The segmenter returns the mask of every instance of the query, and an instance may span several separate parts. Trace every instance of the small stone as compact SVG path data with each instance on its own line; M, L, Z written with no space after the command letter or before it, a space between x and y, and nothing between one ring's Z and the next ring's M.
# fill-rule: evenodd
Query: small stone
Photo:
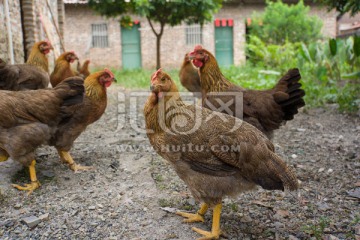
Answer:
M196 205L195 199L192 198L188 200L188 203L193 206Z
M296 154L292 154L291 157L292 158L294 159L298 157L297 156Z
M332 173L334 170L330 168L330 169L327 170L327 173Z
M338 237L331 235L329 235L325 237L325 240L339 240L339 238L336 238Z
M307 130L303 128L297 128L297 131L300 132L305 132Z
M101 204L97 204L98 207L102 209L104 206Z
M162 207L159 209L163 209L161 210L171 213L176 213L178 210L176 208L166 207Z
M94 206L89 206L88 209L91 210L95 210L97 208Z
M41 172L42 174L43 175L48 178L54 178L55 177L55 173L52 171L45 170Z
M240 221L241 222L246 223L251 222L254 220L249 216L245 216L241 218Z
M356 225L355 228L355 234L360 236L360 225Z
M23 206L19 203L18 203L14 205L14 206L15 209L19 209Z
M38 217L41 221L45 221L49 219L49 213L44 213L46 214L43 214Z
M37 217L33 216L28 216L30 217L23 218L22 221L26 223L29 228L32 228L38 225L41 221L42 220Z
M298 238L292 235L289 235L289 239L287 240L300 240Z
M319 172L323 172L325 169L326 168L321 168L317 171Z

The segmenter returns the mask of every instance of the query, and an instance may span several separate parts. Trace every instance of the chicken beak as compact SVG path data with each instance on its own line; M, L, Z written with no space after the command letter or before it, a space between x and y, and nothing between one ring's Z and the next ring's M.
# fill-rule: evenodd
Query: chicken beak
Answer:
M188 56L188 59L191 60L195 59L195 55L191 55L193 54L191 52Z
M113 82L117 83L117 79L115 78L113 78Z
M150 90L153 91L154 91L155 87L154 85L150 85Z

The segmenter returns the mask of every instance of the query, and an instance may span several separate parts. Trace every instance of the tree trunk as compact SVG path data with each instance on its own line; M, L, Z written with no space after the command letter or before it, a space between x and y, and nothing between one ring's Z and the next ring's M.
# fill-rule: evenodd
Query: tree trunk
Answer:
M156 35L156 52L157 50L156 55L156 69L157 71L160 67L161 69L161 65L160 56L161 58L160 51L161 35Z
M162 68L161 67L161 60L160 62L161 56L160 52L161 46L161 37L162 37L165 24L165 22L160 22L160 32L158 33L156 32L150 19L147 16L147 19L152 30L156 37L156 69Z
M25 49L26 49L25 54L25 58L26 60L29 55L30 51L36 40L35 31L35 11L34 0L22 0L21 2L22 18L23 31L24 35Z

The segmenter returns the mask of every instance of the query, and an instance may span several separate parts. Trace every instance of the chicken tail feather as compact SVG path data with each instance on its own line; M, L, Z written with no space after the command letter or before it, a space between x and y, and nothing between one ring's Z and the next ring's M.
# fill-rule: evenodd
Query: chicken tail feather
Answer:
M275 90L273 95L275 100L282 108L283 114L284 112L283 119L286 120L290 120L294 118L294 115L298 113L298 109L304 106L306 102L302 99L305 95L305 91L300 87L302 86L300 82L301 76L299 70L296 68L289 70L278 82L274 89ZM287 97L283 96L287 95Z
M274 153L270 153L270 159L258 169L259 174L256 174L260 177L253 179L255 183L259 185L263 188L269 190L287 190L294 191L298 189L298 181L295 172L291 167L287 166L285 162L278 156Z
M83 101L85 89L84 86L84 81L82 78L78 77L71 77L66 79L57 85L55 88L56 91L63 100L63 102L62 106L69 106L81 103Z
M15 90L16 88L17 82L16 80L18 79L19 75L18 69L12 68L10 65L10 67L7 65L1 65L0 68L0 90Z

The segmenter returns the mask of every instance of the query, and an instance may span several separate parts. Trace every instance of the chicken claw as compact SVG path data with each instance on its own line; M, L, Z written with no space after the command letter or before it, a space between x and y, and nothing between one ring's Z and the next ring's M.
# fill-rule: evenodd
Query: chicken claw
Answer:
M8 158L8 156L0 155L0 162L6 161Z
M182 221L188 223L197 222L204 222L204 220L203 216L206 212L208 208L208 205L205 203L203 203L197 213L195 214L183 212L178 211L176 214L186 218L188 218Z
M84 171L88 170L92 170L94 168L91 166L84 166L74 163L73 164L69 164L70 169L74 171L76 174L76 172L84 170Z
M75 163L75 162L69 153L70 152L58 150L58 152L62 161L63 162L68 164L70 169L76 172L83 170L92 170L93 168L94 167L88 166L82 166Z
M28 195L30 195L33 191L41 186L40 182L37 180L35 167L36 161L34 160L33 159L31 163L29 166L29 170L31 182L30 184L25 184L25 186L21 186L16 184L13 184L11 185L19 190L28 191Z
M26 194L30 195L33 191L41 186L40 182L38 181L34 181L34 182L32 181L31 183L27 184L24 185L26 186L16 185L18 184L13 184L11 185L19 190L28 191L28 193Z
M180 212L176 212L176 214L181 216L185 218L186 218L188 219L184 219L183 222L187 223L200 222L204 222L204 217L201 215L197 213L195 214L183 212L178 211Z
M210 232L194 227L193 226L192 230L204 236L197 239L198 240L206 240L219 239L221 233L219 229L216 231L213 230Z
M220 235L221 235L220 224L220 218L222 206L221 202L220 204L215 205L213 212L213 215L212 228L211 232L206 231L195 227L192 228L192 230L202 235L204 236L196 240L202 240L219 239Z

